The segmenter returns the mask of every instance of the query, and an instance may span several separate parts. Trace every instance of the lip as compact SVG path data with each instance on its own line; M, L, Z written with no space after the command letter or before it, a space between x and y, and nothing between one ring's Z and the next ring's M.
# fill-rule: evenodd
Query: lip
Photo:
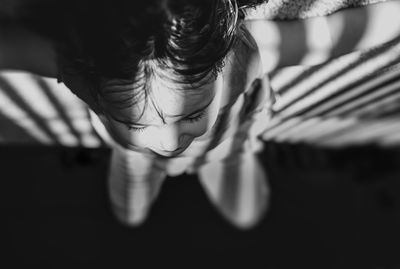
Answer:
M175 157L184 152L190 145L192 141L188 142L187 141L186 145L179 147L175 150L173 151L159 150L149 149L153 152L158 155L162 157L166 157L168 158Z
M177 149L179 150L171 151L160 151L150 150L153 152L158 155L162 157L166 157L168 158L175 157L182 153L185 149Z

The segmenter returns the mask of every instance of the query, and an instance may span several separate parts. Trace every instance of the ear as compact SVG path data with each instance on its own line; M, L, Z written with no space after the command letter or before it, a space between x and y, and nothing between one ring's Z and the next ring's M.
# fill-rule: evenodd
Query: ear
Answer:
M275 102L275 95L270 85L270 81L269 80L268 75L264 74L262 77L255 80L247 91L245 92L244 97L245 114L247 115L253 112L264 104L267 104L271 117L273 114L273 105Z

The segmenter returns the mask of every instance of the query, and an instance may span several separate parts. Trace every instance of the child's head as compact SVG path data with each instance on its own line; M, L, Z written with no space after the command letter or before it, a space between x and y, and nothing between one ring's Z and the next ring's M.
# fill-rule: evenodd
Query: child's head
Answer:
M265 1L207 0L148 0L144 1L114 0L88 0L82 1L56 2L64 10L61 17L53 17L54 22L53 27L47 28L31 18L31 25L38 24L43 33L54 32L56 24L60 28L55 36L56 46L60 56L60 65L64 81L71 90L89 104L102 118L109 129L122 143L145 147L164 155L172 155L167 152L173 151L177 152L190 144L193 139L205 133L215 121L218 110L218 90L222 87L219 75L225 58L235 42L238 32L238 25L243 18L242 7L259 3Z

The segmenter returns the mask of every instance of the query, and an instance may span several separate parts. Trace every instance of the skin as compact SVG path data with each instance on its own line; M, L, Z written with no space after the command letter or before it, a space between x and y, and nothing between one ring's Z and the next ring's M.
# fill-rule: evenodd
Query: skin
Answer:
M260 71L260 57L258 48L249 42L244 42L233 50L224 69L216 80L211 80L201 89L197 89L195 94L188 92L183 93L176 90L172 84L165 87L166 82L159 80L151 81L152 87L151 105L145 107L144 114L137 122L136 128L141 128L144 124L148 125L145 130L139 131L117 121L111 115L127 119L135 118L143 108L143 103L125 110L119 110L112 107L103 107L107 113L103 113L88 91L91 86L84 77L73 76L64 74L63 82L96 112L110 133L120 144L129 149L162 157L178 157L187 154L197 154L203 150L202 142L210 138L218 120L227 110L232 117L232 130L234 130L240 116L240 109L246 102L245 91L251 82L261 74L286 65L305 64L298 59L314 59L317 57L305 57L322 51L326 56L323 60L349 52L339 46L339 51L334 44L341 36L340 28L341 14L348 13L350 18L362 18L355 13L361 10L352 9L328 17L327 29L332 43L326 42L322 48L309 43L303 48L297 44L305 37L292 34L297 24L310 23L316 20L285 22L272 22L261 20L248 22L248 28L256 39L265 63L263 72ZM52 48L51 42L15 25L0 24L0 69L13 69L30 71L37 74L52 77L57 77L56 56ZM124 197L126 178L131 170L142 166L136 162L134 168L125 161L126 155L122 153L122 159L115 162L127 165L122 169L115 169L110 192L115 195L114 205L120 205L124 211L129 208L133 216L129 221L139 223L147 213L149 200L143 199L143 186L131 184L128 191L131 204L127 205ZM385 28L380 25L373 31L366 31L367 35L356 47L351 47L352 50L359 49L382 43L398 36L399 22L397 13L379 12L382 17L370 13L370 17L377 18L376 22L386 22L391 31L380 31ZM266 177L252 155L238 160L247 168L239 178L253 181L257 190L264 190L260 182L265 182ZM252 210L245 210L244 217L231 212L232 206L222 199L219 192L212 200L227 218L243 227L247 226L260 216L246 214ZM211 196L215 193L215 175L227 166L213 162L200 168L200 177L206 189ZM205 113L198 121L187 120L198 115L189 115L210 103ZM276 27L280 29L279 34L287 34L288 38L273 37L274 32L267 32ZM284 56L284 61L272 61L270 56L280 53ZM394 11L398 1L392 1L392 5L388 4L380 5ZM160 120L159 113L167 115L183 114L179 117L165 117L165 121ZM129 177L129 181L143 183L142 178ZM307 64L318 64L322 57L318 57L318 61L311 62L307 60ZM232 170L236 172L237 163L231 163ZM371 12L375 10L375 6L370 6L365 9ZM258 206L265 204L257 200ZM157 187L152 189L160 189L160 180ZM158 194L152 193L151 200ZM227 132L228 136L234 132ZM320 39L318 31L316 36ZM143 212L137 215L137 211Z
M117 120L109 115L102 116L102 120L114 137L118 137L120 142L127 147L133 148L137 150L141 149L150 152L166 157L174 157L186 150L195 139L202 136L212 129L217 119L218 113L221 103L221 98L223 87L223 79L221 75L215 80L212 80L195 92L179 92L175 90L161 87L163 85L154 85L152 90L154 98L152 104L145 106L143 100L135 106L124 110L117 110L111 107L106 108L113 115L117 114L125 118L131 118L131 115L140 115L144 108L144 112L139 121L134 124L128 124ZM159 115L157 110L165 115L163 120Z
M123 145L134 150L150 152L165 156L173 156L183 153L182 148L188 149L188 144L192 144L207 137L222 111L231 105L226 103L232 92L243 92L255 78L262 73L258 68L260 50L264 63L273 62L267 56L272 49L270 43L280 47L286 47L273 39L274 35L268 33L268 24L282 28L292 29L291 25L315 22L316 19L288 22L269 22L264 20L248 21L245 25L256 39L258 48L249 42L235 48L224 69L217 81L208 83L206 88L199 90L197 95L185 94L179 94L174 88L174 84L164 88L165 81L152 81L154 102L161 112L165 114L179 114L188 115L193 110L200 108L204 105L200 100L210 101L213 97L220 100L212 103L210 109L202 120L197 122L190 122L182 118L166 118L166 123L160 121L155 107L149 106L140 122L151 126L141 133L132 130L128 130L127 126L113 120L110 114L118 114L110 107L105 109L114 113L102 113L88 92L90 85L83 77L74 76L63 74L63 82L95 111L114 138ZM55 77L57 73L56 57L50 41L44 39L29 31L11 23L0 23L0 69L14 69L30 71L44 76ZM389 12L399 7L397 0L377 5L370 5L364 8L350 9L326 17L327 21L327 29L334 42L341 34L339 25L343 15L359 18L358 13L368 12L370 18L377 22L388 22L390 31L372 30L366 31L365 36L355 49L360 49L385 42L398 35L399 24L395 12ZM294 53L298 51L297 41L283 37L282 41L289 40L288 49ZM135 109L141 107L140 103L137 108L121 112L126 119L138 113ZM327 51L328 57L333 46L328 44ZM278 61L282 64L291 65L298 63ZM286 60L298 59L303 57L286 57ZM341 51L334 51L340 54L349 53L345 50ZM233 64L238 57L241 64ZM263 72L271 71L265 66ZM235 78L242 83L234 83ZM310 52L315 47L310 45ZM268 66L273 69L278 66ZM238 101L242 100L239 95ZM299 53L304 54L300 49ZM358 28L358 24L353 26Z
M240 104L243 100L244 91L257 76L261 75L261 68L260 57L256 46L247 40L239 43L227 57L225 66L222 71L217 77L211 76L204 85L199 88L188 90L177 90L178 85L169 84L156 77L151 82L151 93L146 107L144 100L139 101L135 106L123 109L118 109L104 102L101 107L108 113L98 113L103 124L114 139L126 148L136 151L155 155L161 157L176 157L180 155L196 155L206 149L200 146L201 142L212 136L216 123L223 111L230 110L231 116L239 116ZM232 103L232 96L237 96L237 101ZM164 121L158 114L163 114ZM243 83L236 83L238 79Z

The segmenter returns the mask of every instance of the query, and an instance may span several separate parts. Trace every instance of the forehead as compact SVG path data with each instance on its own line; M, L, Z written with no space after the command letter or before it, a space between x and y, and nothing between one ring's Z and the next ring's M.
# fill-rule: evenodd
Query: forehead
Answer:
M137 123L141 123L150 124L154 122L159 122L162 118L176 116L182 116L189 114L195 110L203 107L210 102L213 98L217 89L215 80L213 78L199 87L187 87L183 89L178 89L170 85L166 85L161 81L152 81L150 90L148 91L148 95L137 100L134 105L122 109L110 106L107 107L107 111L115 118L117 118L122 121Z

